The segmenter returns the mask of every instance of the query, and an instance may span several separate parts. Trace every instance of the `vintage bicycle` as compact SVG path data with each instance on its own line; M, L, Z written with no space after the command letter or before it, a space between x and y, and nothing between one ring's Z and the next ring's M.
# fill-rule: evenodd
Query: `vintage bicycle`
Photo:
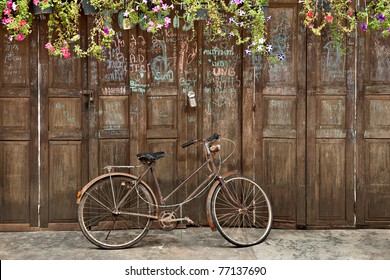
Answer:
M107 249L121 249L133 246L141 240L147 234L153 223L157 221L161 228L168 230L176 228L178 223L193 224L192 220L188 217L182 217L182 206L208 192L205 206L208 223L212 230L218 230L225 239L236 246L243 247L255 245L265 241L271 230L273 215L270 201L263 189L254 180L240 175L234 170L225 172L221 172L221 166L233 153L229 154L225 159L221 158L221 138L219 134L214 134L208 138L192 140L182 145L183 149L195 144L203 145L203 163L170 193L164 197L161 190L155 168L157 161L165 156L165 152L144 153L136 155L141 164L137 166L106 166L107 173L95 178L79 191L77 199L79 225L86 238L96 246ZM170 204L166 202L201 170L206 178L182 202L175 204ZM114 171L123 168L132 169L137 167L141 170L138 175ZM151 174L154 184L154 189L146 182L147 174ZM233 143L230 139L223 139Z

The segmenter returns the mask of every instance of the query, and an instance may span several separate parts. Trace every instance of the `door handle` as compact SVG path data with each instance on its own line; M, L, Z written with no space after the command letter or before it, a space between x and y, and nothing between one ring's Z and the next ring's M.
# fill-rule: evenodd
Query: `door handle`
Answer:
M87 109L89 108L92 103L93 105L94 99L94 91L90 90L83 90L83 95L86 96L87 100L85 103L86 110Z

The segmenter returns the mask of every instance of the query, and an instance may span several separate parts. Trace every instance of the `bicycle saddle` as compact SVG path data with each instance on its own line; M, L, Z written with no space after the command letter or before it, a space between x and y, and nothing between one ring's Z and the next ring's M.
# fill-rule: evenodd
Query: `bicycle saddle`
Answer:
M142 162L148 162L150 163L156 161L158 159L165 157L165 152L157 152L155 153L141 153L136 155L138 159Z

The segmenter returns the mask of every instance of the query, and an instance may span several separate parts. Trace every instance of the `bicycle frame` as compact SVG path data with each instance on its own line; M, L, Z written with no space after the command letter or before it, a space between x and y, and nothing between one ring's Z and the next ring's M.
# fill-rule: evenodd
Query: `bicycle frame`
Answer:
M77 195L77 199L76 203L79 204L83 195L88 189L92 185L97 181L103 178L119 175L126 176L134 179L133 186L135 187L141 182L149 188L155 202L156 211L156 215L145 215L148 217L154 219L158 219L158 210L160 207L165 208L170 208L178 207L174 210L176 211L181 207L199 194L209 189L207 198L206 209L207 220L210 227L213 231L216 230L211 217L210 203L209 203L212 194L219 183L225 184L224 178L226 178L237 173L237 170L229 171L223 174L220 174L220 165L218 169L214 162L214 156L219 150L219 146L212 146L217 149L212 151L209 146L210 142L203 141L203 153L206 159L201 165L188 176L180 184L175 187L173 191L164 197L163 197L157 175L154 169L154 166L157 161L150 163L147 168L143 171L141 175L136 176L128 173L111 173L111 170L115 168L134 168L143 166L106 166L105 169L107 169L109 173L99 176L87 184ZM185 200L177 204L167 205L166 201L170 198L177 192L184 187L187 182L204 168L207 166L208 165L211 172L197 187L192 193L185 198ZM149 171L150 172L154 182L155 190L157 193L157 198L148 183L143 180L143 179ZM119 209L130 193L132 191L131 190L116 204L116 209ZM138 215L140 214L128 213L123 213L121 214L134 215ZM191 144L193 144L202 140L197 140Z
M185 178L183 182L176 186L173 191L164 197L161 190L160 185L158 181L158 177L154 168L156 161L150 164L143 174L139 176L139 178L136 184L143 179L144 176L149 172L151 173L153 180L155 189L157 193L158 197L158 206L167 207L181 206L189 201L205 190L210 183L215 180L219 180L218 178L219 171L214 162L214 158L213 154L208 147L207 143L204 143L204 153L206 160L195 170L191 174ZM212 173L207 176L202 183L200 183L196 189L190 194L186 197L184 201L171 205L167 205L165 202L181 189L185 186L186 183L203 169L203 168L207 166L208 164Z

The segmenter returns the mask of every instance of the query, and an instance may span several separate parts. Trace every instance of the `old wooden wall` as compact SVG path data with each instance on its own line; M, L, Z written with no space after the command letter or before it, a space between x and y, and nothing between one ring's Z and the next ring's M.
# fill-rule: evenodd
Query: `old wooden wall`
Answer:
M351 51L346 55L337 51L328 35L316 37L306 31L300 22L297 0L271 1L269 31L274 53L283 55L285 59L277 64L270 64L257 56L245 56L242 47L227 39L210 40L203 31L204 23L200 22L195 26L195 38L185 25L153 36L140 29L121 30L115 20L116 38L103 63L91 58L56 59L49 56L44 48L46 33L46 18L37 19L30 38L22 42L8 42L1 28L0 61L0 230L24 230L38 228L61 229L77 229L75 197L78 190L92 178L102 173L104 166L137 164L137 152L164 150L168 156L159 162L158 169L164 192L168 192L197 166L198 151L192 148L182 149L179 145L190 139L206 137L215 132L236 142L236 152L226 164L226 168L237 168L244 174L255 178L269 194L273 205L276 227L286 228L305 227L390 227L390 209L388 203L390 195L390 81L389 70L390 42L373 34L348 37L345 44ZM198 224L205 224L204 197L191 202L184 210ZM81 21L82 39L85 44L92 17L83 16ZM175 202L192 191L194 181L172 198ZM187 96L188 91L195 92L197 107L190 107Z

